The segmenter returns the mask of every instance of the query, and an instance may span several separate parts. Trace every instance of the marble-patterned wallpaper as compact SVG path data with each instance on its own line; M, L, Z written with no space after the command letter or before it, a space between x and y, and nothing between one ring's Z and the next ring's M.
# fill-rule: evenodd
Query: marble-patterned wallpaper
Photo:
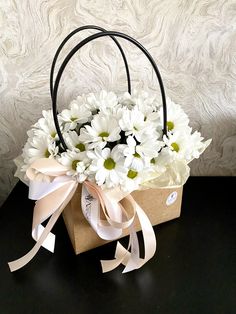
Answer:
M15 169L13 159L20 153L26 139L26 130L40 117L42 109L50 109L49 78L50 65L56 49L65 36L76 27L86 24L95 24L105 28L124 32L136 38L151 52L160 68L168 96L182 105L190 117L192 126L201 131L205 138L213 138L212 144L200 159L191 163L191 175L236 175L236 0L76 0L0 0L0 202L4 200L16 182L13 176ZM98 40L87 46L71 61L63 78L60 93L60 109L77 94L102 88L126 91L125 71L119 53L111 40L107 38ZM131 71L133 86L147 86L152 90L157 89L156 79L146 59L132 46L121 40L127 53ZM77 42L90 33L86 31L77 35L66 47L64 54Z

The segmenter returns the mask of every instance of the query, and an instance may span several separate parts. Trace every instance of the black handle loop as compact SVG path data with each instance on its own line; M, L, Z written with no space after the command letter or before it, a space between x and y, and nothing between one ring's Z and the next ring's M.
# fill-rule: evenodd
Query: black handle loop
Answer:
M54 58L52 62L50 73L50 89L51 99L52 97L54 88L53 85L55 67L58 57L61 51L65 45L69 40L72 37L77 33L84 30L91 29L101 31L107 31L103 28L95 25L85 25L74 30L62 41L55 54ZM111 36L110 35L111 38L115 43L120 51L121 54L125 65L126 74L127 78L128 91L131 95L131 83L129 69L127 60L124 52L121 46L115 37Z
M148 51L136 40L128 35L119 32L111 31L103 31L92 35L83 40L72 49L66 57L63 62L57 74L56 81L55 79L54 89L52 97L52 105L54 121L57 132L61 143L65 151L68 148L63 138L60 128L57 115L57 94L60 81L65 68L68 63L73 56L78 50L91 41L101 37L108 36L120 37L127 40L132 43L136 46L143 52L150 62L153 67L159 83L162 98L163 112L163 135L167 135L167 110L165 92L163 82L160 73L156 64L154 60Z

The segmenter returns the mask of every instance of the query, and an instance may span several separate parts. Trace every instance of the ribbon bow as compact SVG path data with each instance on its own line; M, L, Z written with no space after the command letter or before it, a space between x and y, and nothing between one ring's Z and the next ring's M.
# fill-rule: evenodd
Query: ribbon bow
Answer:
M156 248L156 241L154 232L151 223L143 210L135 201L132 196L117 189L105 191L103 190L93 182L85 181L82 186L81 203L82 210L86 218L99 237L106 240L114 240L121 237L123 229L128 228L130 237L128 248L124 248L118 241L114 260L101 260L103 273L115 269L121 263L126 266L123 272L127 272L139 268L149 260L154 255ZM36 161L27 169L26 174L29 180L29 198L37 201L36 202L33 215L32 236L36 242L33 248L24 256L14 261L8 263L11 272L18 270L27 264L37 253L41 246L54 253L55 239L55 235L50 232L62 212L73 196L78 186L76 179L66 174L67 168L60 164L55 159L40 159ZM138 238L134 227L134 220L136 216L139 220L143 236L145 257L140 259ZM120 202L124 198L128 200L132 209L131 218ZM41 224L50 217L45 229Z

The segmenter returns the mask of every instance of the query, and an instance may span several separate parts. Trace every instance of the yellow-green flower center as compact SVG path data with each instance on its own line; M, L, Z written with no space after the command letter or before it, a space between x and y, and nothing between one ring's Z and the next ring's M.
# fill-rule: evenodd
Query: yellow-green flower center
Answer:
M56 132L52 132L51 135L52 138L55 138L57 133Z
M79 118L77 117L72 117L69 119L73 122Z
M71 166L74 171L76 171L77 165L79 161L80 163L80 160L73 160L72 165Z
M109 158L104 161L104 166L107 170L111 170L115 168L116 163L115 162L112 158Z
M137 158L141 158L141 156L136 152L132 155Z
M137 178L138 172L130 169L128 172L127 177L131 179L134 179L136 176Z
M167 125L168 131L170 131L174 129L174 123L171 121L167 121Z
M155 164L156 163L155 158L152 158L150 162L153 164Z
M79 152L84 152L85 150L85 145L82 143L80 143L75 146L75 147L81 151Z
M107 132L101 132L98 136L103 138L104 140L104 138L109 136L109 133Z
M178 144L174 142L171 144L171 145L174 151L178 152L179 150L180 149Z
M50 154L51 155L49 151L48 150L47 148L44 154L44 157L47 158L49 158Z

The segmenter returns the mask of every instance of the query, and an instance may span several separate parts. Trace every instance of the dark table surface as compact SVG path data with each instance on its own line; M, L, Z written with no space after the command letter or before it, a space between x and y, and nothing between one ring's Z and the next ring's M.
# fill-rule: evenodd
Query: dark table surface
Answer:
M157 251L153 259L148 262L143 268L126 274L122 274L122 266L109 273L102 274L99 259L104 258L112 258L116 244L112 243L79 255L75 256L61 216L53 230L57 234L55 254L53 254L42 248L31 262L24 268L14 273L10 273L7 262L22 256L33 246L34 242L30 237L32 219L33 201L27 200L27 187L19 182L0 210L0 314L57 313L110 313L137 313L189 314L193 313L222 314L236 313L236 196L235 192L236 177L190 177L184 188L181 218L154 227L157 238Z

